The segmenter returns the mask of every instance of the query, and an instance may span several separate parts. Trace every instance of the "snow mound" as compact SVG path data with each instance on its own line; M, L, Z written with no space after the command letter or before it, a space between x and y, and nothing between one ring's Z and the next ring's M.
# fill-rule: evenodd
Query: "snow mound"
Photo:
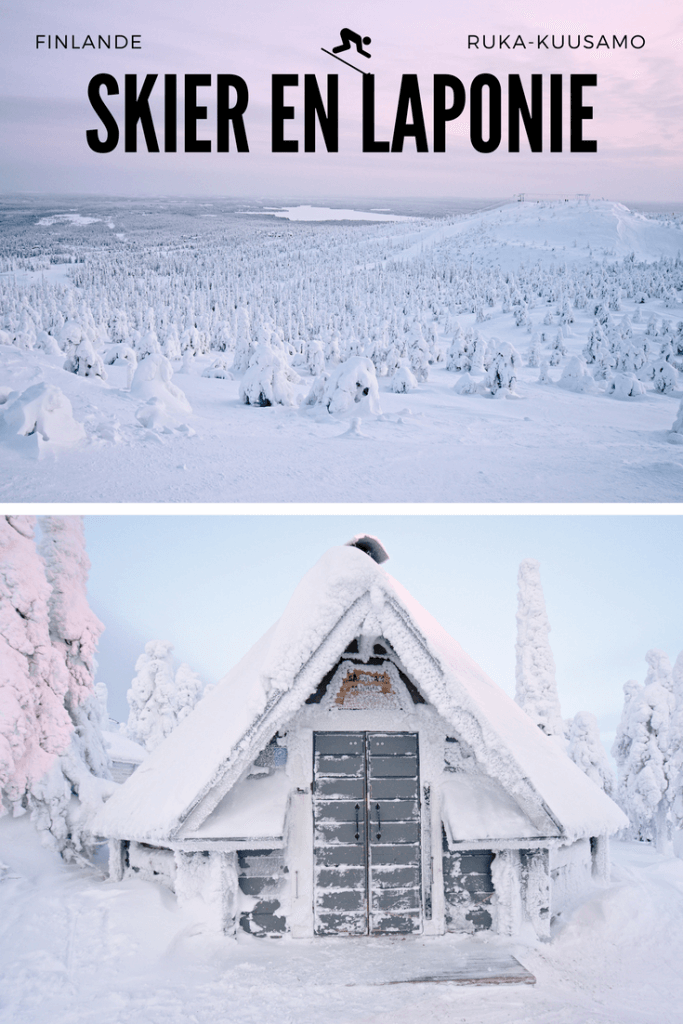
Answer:
M84 426L73 418L71 403L58 387L43 382L31 386L21 393L14 392L9 395L0 418L0 437L7 442L18 444L38 457L46 451L70 448L82 442L86 436Z
M192 408L183 391L171 382L173 371L169 361L157 348L146 355L137 365L130 387L130 393L147 403L155 399L154 409L159 410L163 407L163 415L167 422L177 427L183 422L187 415L192 413ZM156 415L161 417L162 413L158 411Z
M558 386L566 390L578 393L583 393L596 394L598 389L593 378L589 372L583 359L578 356L572 356L569 360L563 371L561 378L558 382Z
M607 389L607 394L612 394L615 398L623 400L645 394L646 389L643 383L637 379L633 373L618 373L609 383Z
M170 433L177 430L192 437L196 432L186 423L169 411L166 404L159 397L152 397L147 402L140 406L136 412L136 417L142 426L150 430L162 433Z
M405 393L418 389L418 382L409 365L408 360L402 359L399 366L391 379L390 386L391 391L395 393Z
M465 395L481 393L485 390L470 374L469 372L465 372L456 382L453 386L453 390L458 394Z

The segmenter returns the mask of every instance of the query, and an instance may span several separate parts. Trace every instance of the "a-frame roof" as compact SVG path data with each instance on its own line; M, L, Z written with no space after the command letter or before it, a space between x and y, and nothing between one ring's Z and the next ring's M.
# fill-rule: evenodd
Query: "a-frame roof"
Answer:
M498 780L526 811L535 805L542 808L541 817L565 840L614 832L628 823L620 809L572 763L556 742L543 734L525 713L482 670L411 595L367 554L355 547L331 548L300 582L282 616L121 787L99 813L95 827L100 835L161 845L198 826L236 782L278 729L283 728L356 636L385 636L424 697L470 746L489 776Z

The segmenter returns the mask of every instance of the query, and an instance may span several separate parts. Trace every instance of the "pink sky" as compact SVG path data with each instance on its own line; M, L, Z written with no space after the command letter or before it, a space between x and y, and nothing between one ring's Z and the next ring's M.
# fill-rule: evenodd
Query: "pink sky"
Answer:
M81 0L3 0L0 40L0 191L219 194L277 196L508 196L521 191L578 191L615 199L683 200L683 17L670 2L574 2L570 14L558 13L558 5L528 0L488 3L484 11L442 0L321 3L197 0L190 4L176 0L144 5L123 0L115 5ZM372 37L372 59L363 64L377 76L377 138L390 138L401 74L418 73L431 147L431 90L433 73L455 74L468 87L475 74L492 73L505 84L509 73L519 73L528 91L530 74L598 74L598 86L585 92L595 114L584 135L598 140L598 154L549 153L546 134L543 153L531 153L523 135L520 154L508 153L506 128L499 151L482 155L472 148L467 131L469 107L447 132L447 153L417 154L410 139L401 155L361 153L361 76L320 51L337 44L342 26ZM85 129L101 127L86 98L89 79L100 71L113 74L122 85L124 74L235 73L247 80L251 97L246 116L250 153L168 154L124 153L122 141L112 154L95 154L86 146ZM340 152L273 154L270 150L270 75L280 73L317 74L320 82L332 71L340 74ZM140 34L141 50L112 52L35 50L37 33L75 35L76 44L87 34ZM528 42L552 33L559 37L644 36L643 49L539 50ZM523 37L528 49L477 51L467 49L467 35ZM287 127L287 137L303 139L302 111ZM213 108L209 98L209 118L199 137L211 138ZM288 91L287 100L296 103L302 89Z

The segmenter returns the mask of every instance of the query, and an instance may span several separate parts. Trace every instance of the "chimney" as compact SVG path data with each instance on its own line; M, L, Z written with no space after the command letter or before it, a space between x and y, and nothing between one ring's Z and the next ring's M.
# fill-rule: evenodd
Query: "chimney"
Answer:
M357 548L369 555L378 565L388 560L389 556L380 540L370 535L364 534L360 534L353 537L345 546L352 546Z

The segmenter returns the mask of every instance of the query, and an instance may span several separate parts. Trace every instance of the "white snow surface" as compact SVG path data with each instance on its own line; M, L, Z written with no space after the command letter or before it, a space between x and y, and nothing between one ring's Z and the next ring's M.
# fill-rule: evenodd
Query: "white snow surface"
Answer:
M628 824L623 814L483 671L397 581L358 548L344 546L330 549L301 580L282 616L113 796L99 814L95 827L102 835L156 843L170 840L200 802L199 816L208 814L278 729L283 728L353 638L359 635L383 635L392 645L423 695L474 750L478 760L529 811L529 800L542 800L535 823L549 834L557 834L553 819L561 824L567 839L614 832Z
M552 927L552 943L541 943L528 936L515 944L486 934L475 936L300 939L265 940L242 934L236 939L215 934L197 915L196 907L183 908L163 886L133 878L112 884L97 872L67 865L55 854L41 847L28 817L0 819L0 1020L15 1024L212 1024L269 1022L277 1024L412 1024L416 1021L447 1024L677 1024L683 1002L683 862L659 856L646 844L612 843L612 883L566 908ZM536 985L461 987L450 984L380 984L446 971L468 952L481 956L509 951L538 979Z
M343 209L319 206L304 205L285 207L277 211L267 208L257 211L247 211L252 214L263 214L294 221L339 221L339 220L388 222L393 221L409 221L415 218L385 212L373 211L360 211L352 209Z
M67 213L65 214L57 214L38 220L37 225L49 227L51 226L68 223L77 226L83 226L98 222L100 218L86 217L78 213Z
M597 290L582 308L572 308L574 322L561 326L559 309L563 282L587 273L614 283L633 254L640 269L664 258L672 262L683 247L680 224L674 219L647 217L612 202L516 203L472 214L382 224L292 223L290 231L269 231L283 223L242 217L234 258L246 260L239 309L249 299L253 320L271 318L270 306L293 310L284 326L300 344L313 345L319 327L341 331L343 347L362 355L375 344L390 316L400 337L415 317L438 333L427 376L409 395L393 392L391 375L378 373L380 415L366 416L353 432L338 416L304 402L313 381L296 362L302 380L293 386L293 404L259 408L240 401L241 380L202 375L216 361L216 347L195 355L195 373L183 373L180 352L169 358L182 409L171 409L174 396L160 381L149 382L165 409L149 406L128 384L128 366L107 366L108 380L67 372L61 357L43 348L16 324L21 343L8 343L9 331L0 321L0 388L20 392L40 383L58 388L71 404L75 421L84 427L87 438L51 459L34 460L27 442L0 445L0 498L15 501L348 501L602 501L670 502L683 500L683 452L676 418L683 394L680 372L671 393L660 393L653 378L624 389L623 375L595 382L565 375L566 368L583 353L597 302L608 303ZM177 315L166 307L194 284L172 270L176 252L185 260L182 235L165 248L154 239L141 245L139 259L123 249L117 256L122 273L115 288L107 276L112 257L101 250L83 249L86 264L66 263L0 275L0 283L17 295L32 285L66 289L75 316L85 295L94 307L105 290L107 309L126 303L154 302L158 317ZM515 401L495 402L485 388L463 389L463 375L445 369L454 329L476 329L487 344L495 337L519 350L524 360L534 332L542 332L549 312L548 339L562 326L567 354L550 371L551 382L538 383L538 370L525 364L515 370ZM618 328L628 314L639 345L652 314L673 328L683 319L682 290L639 298L620 286L620 308L609 313ZM536 275L536 268L552 277L555 299L526 287L529 327L515 325L515 305L503 311L500 274ZM476 310L465 302L458 281L449 287L443 269L453 267L473 294L478 281L496 278L493 303ZM199 286L206 289L213 261L222 260L226 245L211 236L197 247ZM433 303L410 288L415 280L439 282ZM100 229L94 224L78 227L69 248L81 255L80 235ZM113 326L98 316L96 329L114 335ZM393 289L385 309L377 303L383 288ZM224 280L237 289L238 278L228 268ZM548 341L541 343L541 360L549 357ZM298 289L303 282L307 290L297 309ZM184 429L171 428L164 417L174 418ZM150 273L161 259L166 273ZM231 346L235 341L233 324L226 329ZM308 323L309 308L320 323Z

